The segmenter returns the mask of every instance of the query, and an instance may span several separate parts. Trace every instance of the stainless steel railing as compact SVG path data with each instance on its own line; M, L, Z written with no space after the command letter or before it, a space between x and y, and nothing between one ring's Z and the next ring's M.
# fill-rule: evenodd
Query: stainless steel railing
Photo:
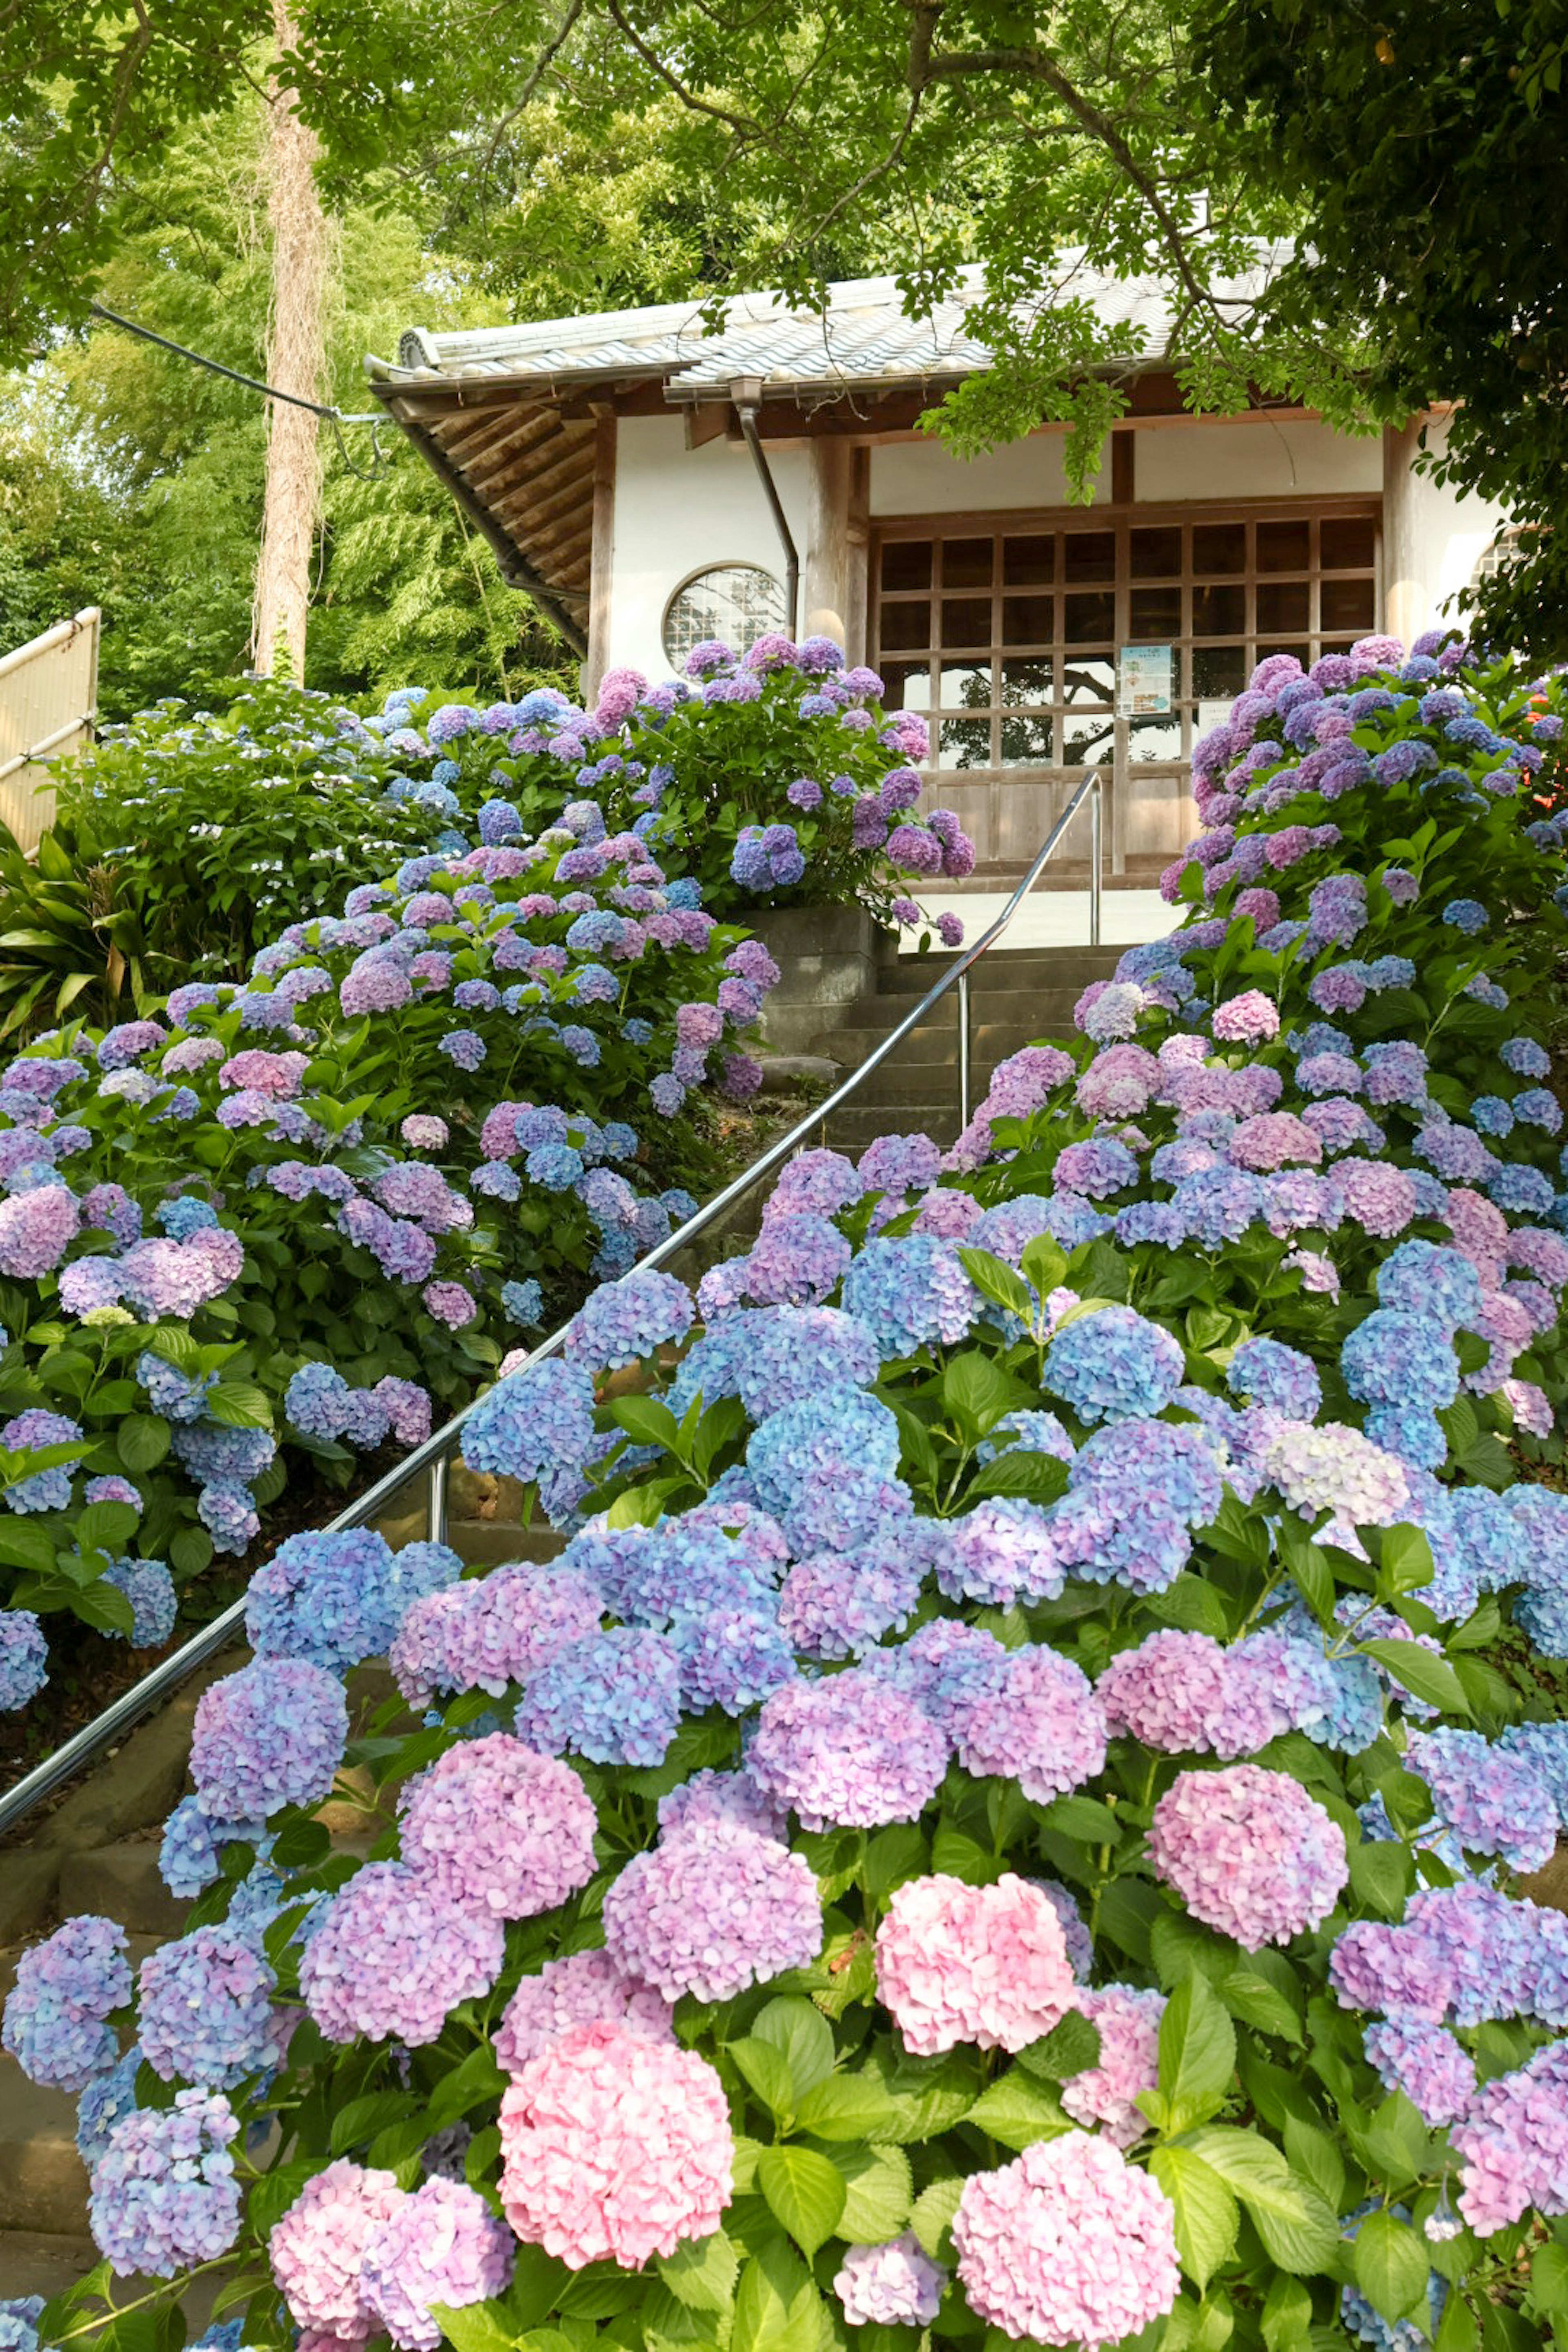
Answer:
M1006 929L1087 801L1090 821L1089 945L1100 944L1101 779L1092 774L1079 786L999 916L979 939L963 950L858 1067L684 1223L638 1260L640 1270L664 1265L721 1219L819 1129L949 992L956 989L959 1018L959 1108L963 1125L971 1117L968 972ZM0 1837L4 1836L96 1755L110 1746L230 1642L243 1629L244 1599L232 1604L0 1797ZM429 1535L436 1541L445 1538L447 1466L477 1398L379 1479L321 1532L343 1532L373 1522L414 1480L426 1477ZM552 1332L509 1377L518 1378L563 1348L569 1326Z

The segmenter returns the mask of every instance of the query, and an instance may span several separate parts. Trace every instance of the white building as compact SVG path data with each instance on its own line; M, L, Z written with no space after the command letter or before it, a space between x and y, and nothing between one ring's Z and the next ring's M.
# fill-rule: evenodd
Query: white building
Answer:
M368 362L374 389L494 546L507 577L533 593L583 653L586 694L611 665L662 675L701 636L743 641L769 625L831 633L885 677L889 702L930 713L941 793L977 841L977 887L1021 868L1087 766L1108 771L1110 871L1124 884L1147 881L1196 830L1187 784L1191 744L1267 653L1289 649L1306 661L1377 628L1408 639L1437 622L1500 530L1498 513L1411 471L1421 428L1442 433L1440 415L1377 436L1342 436L1309 411L1271 404L1215 419L1184 413L1165 348L1161 299L1150 288L1105 280L1095 290L1102 310L1137 328L1144 350L1091 507L1068 502L1060 427L963 463L917 425L943 390L990 362L966 331L962 295L929 321L910 321L887 278L836 284L826 317L791 312L768 295L737 299L720 335L688 303L464 333L405 332L396 362Z

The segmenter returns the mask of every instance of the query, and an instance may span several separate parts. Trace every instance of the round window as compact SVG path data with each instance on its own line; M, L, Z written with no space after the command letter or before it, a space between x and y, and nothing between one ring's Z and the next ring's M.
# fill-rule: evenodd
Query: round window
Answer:
M1469 583L1472 592L1479 591L1489 582L1512 568L1522 551L1521 542L1525 534L1522 526L1505 526L1497 538L1483 551L1475 562Z
M742 650L764 632L783 629L785 620L784 591L776 578L759 567L729 563L701 572L685 583L670 600L664 618L663 641L666 656L674 669L681 670L691 649L707 639L719 639Z

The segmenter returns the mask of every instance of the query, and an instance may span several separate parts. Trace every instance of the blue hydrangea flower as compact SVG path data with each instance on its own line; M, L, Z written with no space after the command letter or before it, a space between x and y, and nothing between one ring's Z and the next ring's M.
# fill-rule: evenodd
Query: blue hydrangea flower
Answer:
M514 1717L517 1734L531 1746L545 1754L578 1753L594 1762L649 1768L660 1763L680 1724L680 1662L676 1646L662 1634L642 1629L618 1626L566 1646L528 1680Z
M582 1367L550 1360L501 1381L476 1404L463 1427L462 1455L468 1467L531 1482L552 1471L580 1472L595 1450L593 1383Z
M1047 1353L1042 1385L1066 1401L1083 1422L1115 1421L1160 1412L1171 1401L1184 1377L1185 1360L1181 1345L1161 1327L1124 1306L1110 1306L1082 1316L1060 1328Z

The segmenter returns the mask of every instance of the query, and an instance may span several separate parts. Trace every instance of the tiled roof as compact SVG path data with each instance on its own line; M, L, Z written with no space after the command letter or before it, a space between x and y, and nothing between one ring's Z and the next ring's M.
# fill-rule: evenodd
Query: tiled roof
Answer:
M733 299L721 331L708 332L696 302L687 302L509 327L437 334L412 328L402 337L397 363L370 361L372 375L382 382L433 384L493 378L558 384L663 377L668 396L678 403L723 394L737 377L760 377L765 394L816 388L830 395L846 386L905 385L955 379L989 367L989 349L966 331L966 314L981 286L977 270L928 318L910 318L892 278L837 281L829 288L826 313L792 311L777 295L746 294ZM1059 259L1050 294L1057 301L1089 303L1103 321L1128 329L1124 356L1153 364L1167 360L1172 314L1167 297L1154 279L1117 279L1066 255ZM1255 293L1269 260L1261 255L1257 278L1226 289L1238 302Z

